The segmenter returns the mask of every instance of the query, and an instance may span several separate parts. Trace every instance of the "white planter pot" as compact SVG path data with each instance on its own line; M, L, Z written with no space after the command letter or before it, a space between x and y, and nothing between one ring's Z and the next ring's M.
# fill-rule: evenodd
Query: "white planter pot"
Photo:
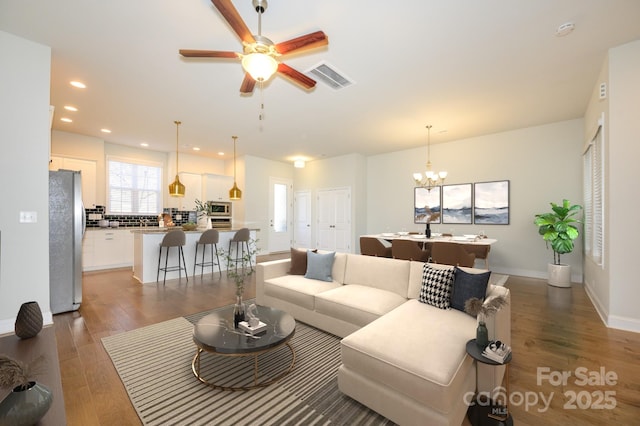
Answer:
M557 287L571 287L571 269L570 265L562 264L558 265L554 264L548 264L548 284Z

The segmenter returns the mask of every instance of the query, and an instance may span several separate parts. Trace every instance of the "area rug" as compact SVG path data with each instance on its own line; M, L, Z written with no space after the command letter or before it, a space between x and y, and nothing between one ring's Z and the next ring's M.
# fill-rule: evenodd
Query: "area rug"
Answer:
M191 364L196 348L192 340L193 323L209 312L183 317L101 339L124 385L143 425L394 425L390 421L341 393L337 386L337 371L340 364L339 338L299 322L291 343L295 349L296 359L294 369L280 381L264 388L238 392L215 390L198 381L192 373ZM240 383L253 377L253 357L223 357L206 354L202 358L201 371L209 375ZM262 355L259 359L260 371L275 370L290 363L290 353L286 345L276 351Z

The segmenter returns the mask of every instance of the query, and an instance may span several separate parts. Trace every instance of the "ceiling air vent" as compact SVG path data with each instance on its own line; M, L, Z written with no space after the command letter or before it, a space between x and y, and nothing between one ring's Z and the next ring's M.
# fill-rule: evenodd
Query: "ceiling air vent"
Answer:
M331 87L336 90L345 88L355 83L347 77L341 72L337 70L334 66L329 64L326 62L321 62L307 71L306 74L310 74Z

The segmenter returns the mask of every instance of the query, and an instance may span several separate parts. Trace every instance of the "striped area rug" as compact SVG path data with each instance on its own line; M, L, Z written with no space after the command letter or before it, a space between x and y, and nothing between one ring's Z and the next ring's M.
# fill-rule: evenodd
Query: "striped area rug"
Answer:
M293 371L278 382L267 387L248 391L236 392L215 390L198 381L191 372L191 364L196 348L192 340L193 323L209 311L186 318L179 318L102 339L103 344L124 384L135 409L144 425L363 425L394 425L390 421L341 393L337 386L337 370L340 364L339 338L298 322L295 335L291 341L296 353L296 361ZM223 357L203 353L200 370L204 376L235 385L249 383L253 376L253 357ZM260 356L259 363L261 374L276 373L290 364L291 354L286 345L277 350Z

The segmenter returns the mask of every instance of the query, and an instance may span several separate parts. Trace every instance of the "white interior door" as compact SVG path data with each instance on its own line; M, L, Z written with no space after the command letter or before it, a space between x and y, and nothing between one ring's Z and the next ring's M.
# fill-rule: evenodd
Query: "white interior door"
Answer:
M336 189L332 190L318 190L317 221L318 221L317 240L316 245L318 249L345 252L350 252L350 237L351 233L350 220L351 212L350 189Z
M298 248L311 248L311 191L296 191L294 195L294 246Z
M292 238L293 219L292 218L292 180L280 178L270 177L269 212L269 232L268 249L270 253L286 251L290 249Z

